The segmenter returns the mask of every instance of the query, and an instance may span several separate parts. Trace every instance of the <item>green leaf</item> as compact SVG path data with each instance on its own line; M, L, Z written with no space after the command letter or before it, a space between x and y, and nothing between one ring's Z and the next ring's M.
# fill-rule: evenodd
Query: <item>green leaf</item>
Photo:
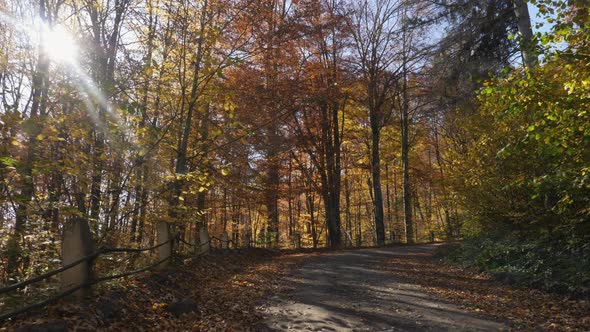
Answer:
M10 157L0 157L0 164L2 164L8 167L14 166L18 163L17 160L14 159Z

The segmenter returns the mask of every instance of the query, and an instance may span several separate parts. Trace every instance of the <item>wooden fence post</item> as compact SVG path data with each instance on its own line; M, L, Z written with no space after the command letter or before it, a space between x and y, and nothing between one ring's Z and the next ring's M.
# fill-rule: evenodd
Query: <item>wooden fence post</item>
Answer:
M193 254L199 254L200 250L199 250L195 236L193 236L191 235L188 242L190 243L190 246L189 251Z
M222 234L221 239L221 243L222 249L228 249L229 247L229 241L228 234L225 230Z
M94 251L94 246L90 229L87 220L80 218L74 218L65 225L63 235L61 253L63 266L69 264L93 253ZM61 273L61 282L62 288L66 290L89 282L92 275L92 260L87 260ZM75 292L76 296L79 298L89 295L90 285Z
M208 253L210 250L210 239L207 225L202 225L199 233L200 239L200 253Z
M172 242L170 228L169 224L165 221L162 220L157 222L156 228L157 234L157 241L156 245L169 241L169 242L157 248L158 259L161 260L165 258L171 257L172 253L172 248L173 244ZM157 269L162 269L168 265L170 260L169 259L158 265Z

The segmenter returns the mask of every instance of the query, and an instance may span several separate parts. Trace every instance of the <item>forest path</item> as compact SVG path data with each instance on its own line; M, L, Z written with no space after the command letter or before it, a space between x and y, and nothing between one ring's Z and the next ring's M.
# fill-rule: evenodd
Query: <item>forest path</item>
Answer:
M422 286L397 277L383 268L387 263L397 258L431 255L437 245L420 245L354 250L324 254L310 259L289 279L294 289L290 296L276 297L263 308L266 318L256 329L262 331L491 331L508 330L507 326L501 323L477 317L475 314L427 293Z

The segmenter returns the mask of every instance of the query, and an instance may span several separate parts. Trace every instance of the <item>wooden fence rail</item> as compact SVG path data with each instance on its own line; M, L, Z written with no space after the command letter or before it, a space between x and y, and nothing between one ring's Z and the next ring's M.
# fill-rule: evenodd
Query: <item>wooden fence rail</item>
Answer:
M84 232L82 227L76 226L64 233L63 243L67 244L68 254L62 253L62 267L27 280L0 288L0 296L33 284L41 282L61 273L61 285L62 291L40 302L35 303L10 312L0 314L0 322L10 319L35 309L44 307L65 297L81 291L89 291L93 285L106 281L130 276L166 266L174 254L173 250L175 242L181 242L188 245L201 248L197 254L199 256L209 252L211 240L220 240L222 248L229 248L229 243L233 243L236 249L236 244L230 240L224 241L215 237L209 238L208 233L201 237L201 243L193 244L185 241L179 237L172 237L168 223L159 222L157 226L157 238L160 242L154 246L141 248L107 247L96 250L86 255L84 249L93 247L91 238ZM158 260L144 267L122 273L99 277L93 277L92 269L94 266L93 262L102 255L114 253L138 253L157 250ZM83 264L85 268L79 269Z

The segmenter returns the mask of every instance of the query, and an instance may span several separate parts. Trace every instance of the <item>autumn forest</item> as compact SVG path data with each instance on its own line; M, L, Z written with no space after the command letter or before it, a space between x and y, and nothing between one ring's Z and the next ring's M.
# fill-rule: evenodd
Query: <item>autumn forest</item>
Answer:
M461 240L461 246L450 248L450 261L510 274L525 284L561 292L588 294L590 276L590 20L586 1L560 0L442 0L34 0L22 1L0 0L0 285L8 285L60 267L62 232L75 223L87 232L94 246L146 247L158 244L157 223L166 223L177 240L175 250L186 253L205 236L227 237L233 246L274 249L363 247Z

